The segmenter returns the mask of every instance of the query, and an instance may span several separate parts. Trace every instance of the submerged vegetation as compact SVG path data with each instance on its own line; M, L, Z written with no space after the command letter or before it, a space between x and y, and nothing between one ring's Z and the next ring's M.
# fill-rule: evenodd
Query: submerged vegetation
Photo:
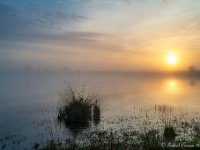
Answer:
M174 141L176 136L177 136L175 132L175 128L172 126L166 126L164 130L164 136L163 134L164 138L164 139L167 143L172 142Z
M134 106L133 114L129 116L121 116L117 115L116 117L109 119L102 116L102 107L100 104L100 97L97 93L86 92L86 88L81 88L77 89L72 87L68 87L59 93L59 104L57 113L53 118L58 126L64 130L60 130L52 129L56 126L51 125L52 122L45 118L44 125L49 126L47 132L50 132L51 138L46 140L46 138L43 143L39 140L32 145L32 149L39 150L160 150L177 149L177 147L180 149L196 149L200 148L200 119L198 116L188 117L188 112L180 113L179 109L176 113L176 108L165 105L154 105L147 108ZM6 149L5 139L0 139L0 149ZM67 136L60 138L56 137L54 132L63 132Z
M116 121L112 120L105 120L101 119L101 108L99 104L100 100L99 96L95 94L89 94L83 90L78 90L74 88L70 87L60 93L60 98L61 102L58 111L57 119L64 127L69 129L73 135L72 139L67 139L64 141L59 141L53 140L49 141L45 147L39 149L48 150L116 150L153 150L176 149L177 147L180 149L187 149L184 147L190 146L194 146L190 149L198 148L200 143L199 136L199 132L200 124L196 122L194 127L194 120L190 122L189 121L181 122L181 115L179 120L178 116L174 117L173 115L174 111L174 108L164 105L155 105L149 109L146 110L138 109L139 114L134 114L129 118L121 118L118 116ZM191 130L192 134L190 139L182 139L182 131L187 128ZM150 117L154 116L154 118L156 113L159 118L151 127L153 121ZM104 128L104 124L113 124L109 127ZM137 121L143 124L143 128L139 125L137 125ZM144 117L142 122L140 117ZM120 125L117 127L111 127L113 126Z
M47 146L41 150L96 150L148 150L166 150L177 149L177 148L181 150L190 149L197 149L199 148L200 140L195 138L190 141L186 142L187 141L176 141L175 138L170 138L170 142L164 138L166 138L166 137L165 133L161 134L159 130L154 129L141 133L135 131L129 130L125 130L113 131L111 128L110 130L102 131L97 131L99 130L88 132L83 132L79 138L78 136L78 139L77 143L72 142L74 141L69 141L65 143L61 144L62 143L54 143L54 141L49 142ZM168 130L169 128L167 127L163 130ZM166 135L170 137L172 136L170 135Z

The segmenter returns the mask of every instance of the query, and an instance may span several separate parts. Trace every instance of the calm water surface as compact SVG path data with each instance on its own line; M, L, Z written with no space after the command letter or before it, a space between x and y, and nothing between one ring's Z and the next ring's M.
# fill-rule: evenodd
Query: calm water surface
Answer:
M125 116L128 117L140 115L143 110L147 111L146 116L150 116L155 119L157 115L155 111L151 111L157 105L167 105L174 109L174 117L181 112L187 112L187 116L192 116L199 115L200 105L200 84L197 78L180 78L171 76L159 77L153 77L134 75L122 75L88 74L66 74L58 75L53 75L7 75L5 76L1 75L0 80L0 136L2 138L8 135L16 135L24 138L25 142L29 142L38 137L41 130L40 126L43 119L50 117L55 119L56 115L56 110L58 106L58 91L64 87L70 85L79 86L83 84L87 87L88 90L94 90L99 93L102 97L101 105L102 109L102 120L108 120ZM135 123L135 126L139 126L140 120L139 123ZM103 127L109 126L108 122Z

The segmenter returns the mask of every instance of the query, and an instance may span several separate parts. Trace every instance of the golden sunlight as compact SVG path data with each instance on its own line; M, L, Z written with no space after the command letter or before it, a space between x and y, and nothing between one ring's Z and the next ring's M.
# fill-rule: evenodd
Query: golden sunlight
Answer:
M167 57L167 63L172 65L176 64L177 60L177 59L175 55L171 55Z
M177 81L173 79L170 79L166 81L167 91L171 93L173 92L174 93L175 92L176 93L178 89L177 88Z

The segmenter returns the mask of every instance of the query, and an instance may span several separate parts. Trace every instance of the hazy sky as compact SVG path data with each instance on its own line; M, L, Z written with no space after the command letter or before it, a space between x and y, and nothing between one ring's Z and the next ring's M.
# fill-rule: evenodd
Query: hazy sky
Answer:
M13 68L22 67L26 65L37 67L39 66L57 68L69 67L76 70L159 70L184 69L193 64L200 68L200 0L0 0L0 68ZM171 66L166 63L166 57L171 53L177 57L177 64Z

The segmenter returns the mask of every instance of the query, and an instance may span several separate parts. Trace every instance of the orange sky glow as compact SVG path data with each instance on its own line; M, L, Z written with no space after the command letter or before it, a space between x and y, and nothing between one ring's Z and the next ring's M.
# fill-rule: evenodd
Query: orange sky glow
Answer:
M8 1L1 4L4 7L9 7L9 10L16 10L15 19L6 12L1 12L8 15L1 18L6 26L0 25L2 35L0 39L1 48L0 53L1 67L18 66L28 65L35 66L45 66L55 68L59 68L68 67L73 70L92 71L113 71L117 70L122 71L163 71L186 70L189 66L194 65L200 68L200 41L200 4L199 0L169 0L165 1L157 0L130 0L126 1L122 0L110 1L68 1L60 0L59 2L55 1L45 6L45 2L37 2L31 7L35 7L33 10L24 8L26 1L22 0L21 3L14 4ZM166 61L166 60L172 52L177 62L171 64ZM39 10L35 12L30 12L37 8Z

